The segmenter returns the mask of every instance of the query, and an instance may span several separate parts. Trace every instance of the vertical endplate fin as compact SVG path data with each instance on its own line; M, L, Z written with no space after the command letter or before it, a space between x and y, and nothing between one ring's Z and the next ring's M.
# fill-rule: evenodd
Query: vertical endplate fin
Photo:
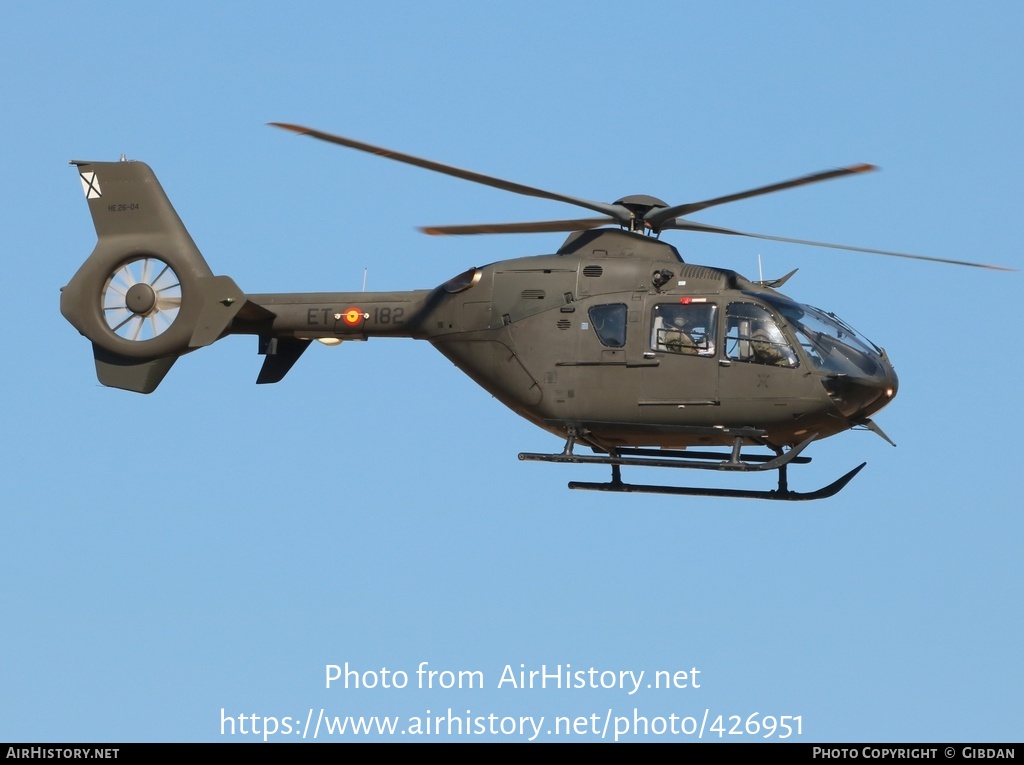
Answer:
M270 384L280 382L310 344L312 340L284 337L271 338L266 341L265 359L256 382L260 384Z

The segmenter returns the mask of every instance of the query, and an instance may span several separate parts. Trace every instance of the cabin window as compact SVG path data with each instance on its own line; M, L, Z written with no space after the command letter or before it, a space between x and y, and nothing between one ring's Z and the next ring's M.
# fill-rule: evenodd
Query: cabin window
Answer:
M651 329L651 348L656 351L709 357L715 355L716 323L717 305L705 302L676 302L656 305L652 310Z
M625 345L626 333L627 308L625 304L606 304L591 307L588 312L591 324L601 343L607 347L620 348Z
M731 303L727 310L726 354L729 359L736 361L791 368L797 367L799 363L796 354L772 315L761 306L750 303Z

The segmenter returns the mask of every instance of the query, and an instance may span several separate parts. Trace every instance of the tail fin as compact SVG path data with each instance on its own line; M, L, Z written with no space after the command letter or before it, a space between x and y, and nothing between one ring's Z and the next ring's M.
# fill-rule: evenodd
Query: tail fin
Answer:
M153 392L180 355L212 343L224 334L245 302L245 295L228 276L214 276L151 170L145 163L123 160L119 162L72 162L77 168L98 237L96 248L61 293L61 312L69 322L93 343L98 379L105 385L143 393Z

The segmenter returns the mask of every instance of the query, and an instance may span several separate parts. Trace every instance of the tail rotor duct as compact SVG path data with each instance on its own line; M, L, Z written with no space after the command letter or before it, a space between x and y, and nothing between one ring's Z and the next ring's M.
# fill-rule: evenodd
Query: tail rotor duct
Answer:
M144 256L132 260L122 265L113 272L107 280L102 293L102 308L104 319L111 332L126 340L134 342L154 339L169 329L177 318L182 302L182 288L180 279L168 263L156 257Z

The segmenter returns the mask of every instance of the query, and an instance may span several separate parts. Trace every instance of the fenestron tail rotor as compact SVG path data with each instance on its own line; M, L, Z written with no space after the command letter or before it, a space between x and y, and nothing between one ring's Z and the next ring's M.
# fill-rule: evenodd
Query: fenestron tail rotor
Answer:
M180 279L168 263L156 257L143 257L129 261L115 270L107 281L102 294L102 304L103 316L110 330L122 338L131 341L146 341L159 336L169 329L177 317L181 307L182 291Z
M959 260L939 258L851 246L744 232L703 224L680 217L715 206L833 179L875 171L877 167L870 164L858 164L824 171L781 182L701 201L671 206L653 197L638 195L607 203L569 196L517 183L379 147L299 125L274 122L272 126L462 179L519 194L563 202L604 214L608 217L528 222L430 226L420 228L424 233L435 235L462 235L563 232L582 231L609 224L618 225L631 231L657 236L664 230L686 230L757 238L795 244L877 254L951 264L1009 271L1014 269Z

